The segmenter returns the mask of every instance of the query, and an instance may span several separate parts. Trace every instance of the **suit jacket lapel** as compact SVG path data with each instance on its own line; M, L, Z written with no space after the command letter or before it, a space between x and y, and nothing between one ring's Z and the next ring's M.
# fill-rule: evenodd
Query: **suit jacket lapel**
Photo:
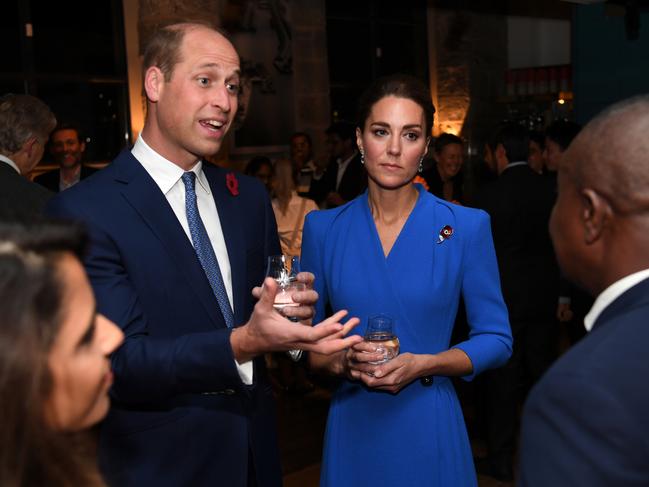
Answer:
M217 327L226 327L216 299L191 243L177 219L171 207L157 185L135 158L128 152L115 160L116 170L116 180L125 184L122 191L123 195L129 203L140 215L149 228L167 250L169 254L169 261L160 265L177 266L178 270L186 277L188 287L194 291L210 317Z
M204 172L207 177L213 196L215 200L220 222L226 245L231 269L234 307L235 326L245 323L248 317L243 315L245 304L245 296L250 290L245 288L246 265L245 242L242 226L244 222L244 217L238 204L242 195L232 195L226 185L226 171L204 162L203 166Z

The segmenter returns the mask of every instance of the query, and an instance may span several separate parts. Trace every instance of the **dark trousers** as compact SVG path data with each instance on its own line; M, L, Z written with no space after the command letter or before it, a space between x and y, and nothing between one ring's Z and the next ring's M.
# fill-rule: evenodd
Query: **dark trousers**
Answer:
M248 458L248 476L247 487L257 487L256 475L252 453L249 449Z
M511 465L517 435L519 411L528 391L538 380L558 356L558 344L559 332L558 323L554 320L549 319L545 321L512 322L514 343L512 356L506 365L500 368L485 372L480 379L481 405L489 458L495 463Z

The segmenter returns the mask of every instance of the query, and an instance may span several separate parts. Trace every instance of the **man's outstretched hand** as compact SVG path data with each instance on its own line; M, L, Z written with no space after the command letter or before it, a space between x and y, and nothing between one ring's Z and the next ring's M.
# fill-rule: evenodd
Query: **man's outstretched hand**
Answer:
M268 352L293 350L297 349L316 352L322 354L329 355L345 349L361 341L363 337L356 335L346 336L359 322L358 318L350 318L344 324L339 322L348 314L345 310L339 311L315 326L311 326L290 321L273 308L274 301L278 286L272 278L266 278L259 294L259 299L249 320L246 324L233 330L231 336L232 349L236 360L240 363L250 360L256 356ZM300 294L314 293L317 298L315 291L309 290Z

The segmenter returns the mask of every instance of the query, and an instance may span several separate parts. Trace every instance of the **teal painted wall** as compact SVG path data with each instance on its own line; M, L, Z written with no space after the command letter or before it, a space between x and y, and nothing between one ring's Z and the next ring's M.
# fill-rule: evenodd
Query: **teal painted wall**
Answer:
M575 115L578 122L585 123L604 108L613 103L641 93L649 93L649 11L641 13L639 38L634 41L627 40L623 16L607 16L604 5L577 6L573 19L573 90L575 94Z

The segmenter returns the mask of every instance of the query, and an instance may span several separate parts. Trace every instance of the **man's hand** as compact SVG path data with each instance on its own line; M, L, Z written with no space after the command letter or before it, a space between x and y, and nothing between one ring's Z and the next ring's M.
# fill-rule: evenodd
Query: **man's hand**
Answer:
M316 352L322 354L329 355L345 349L361 341L362 337L355 335L345 337L360 321L356 318L351 318L342 325L339 321L347 315L347 311L342 310L313 327L299 323L291 322L273 308L274 299L277 292L277 283L271 278L266 278L257 303L247 324L234 329L231 334L231 342L235 359L240 363L250 360L256 356L268 352L298 349ZM318 297L315 291L310 290L294 294L294 301L299 299L302 305L307 303L314 304ZM313 274L302 273L297 278L313 280Z
M300 304L300 306L293 306L287 307L281 311L287 317L292 317L296 318L306 325L311 325L315 311L314 307L319 297L317 292L312 289L313 284L315 277L311 272L300 272L297 276L297 280L305 285L305 290L292 293L293 301ZM260 299L263 287L254 287L252 293L255 298Z

